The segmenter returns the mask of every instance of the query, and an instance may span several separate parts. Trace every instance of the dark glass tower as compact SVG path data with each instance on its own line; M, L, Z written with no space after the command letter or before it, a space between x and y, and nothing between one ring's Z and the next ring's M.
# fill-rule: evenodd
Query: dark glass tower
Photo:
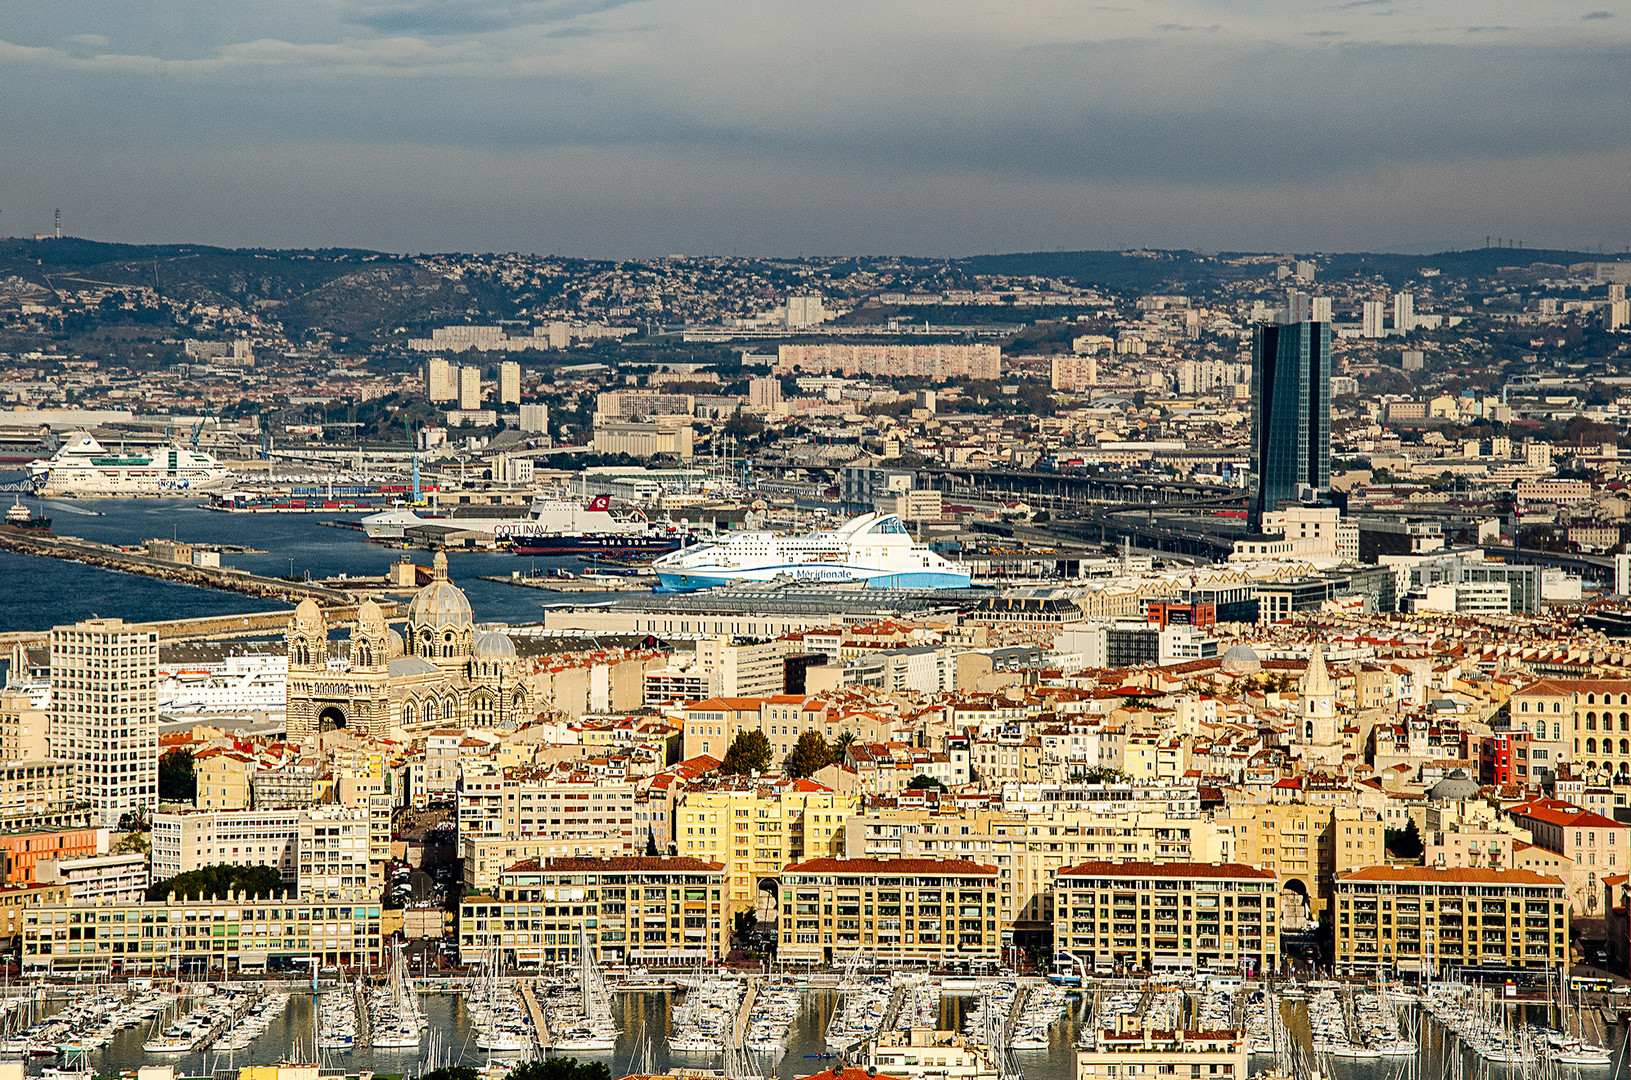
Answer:
M1276 510L1283 500L1298 501L1306 489L1323 490L1330 486L1330 329L1326 322L1262 323L1255 329L1251 383L1252 403L1252 498L1250 516L1252 527L1260 527L1265 514Z

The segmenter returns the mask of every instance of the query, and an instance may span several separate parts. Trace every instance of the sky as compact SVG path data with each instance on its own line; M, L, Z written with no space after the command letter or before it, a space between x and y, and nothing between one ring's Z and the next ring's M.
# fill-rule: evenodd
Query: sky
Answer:
M1491 236L1539 247L1624 250L1631 238L1631 6L1602 0L1079 0L805 0L7 0L0 13L0 235L44 232L60 206L66 233L105 240L283 247L350 246L392 251L524 251L603 258L673 254L950 256L988 252L1139 247L1280 251L1433 251L1481 246Z

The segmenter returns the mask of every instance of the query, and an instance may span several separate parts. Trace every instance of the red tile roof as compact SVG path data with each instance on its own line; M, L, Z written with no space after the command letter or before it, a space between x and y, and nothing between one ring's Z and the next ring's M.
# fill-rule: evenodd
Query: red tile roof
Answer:
M1198 878L1276 880L1276 875L1272 872L1241 864L1217 863L1164 863L1091 861L1060 870L1057 876L1152 878Z
M1405 866L1376 866L1349 872L1340 872L1335 876L1338 882L1358 881L1367 882L1403 882L1507 885L1513 886L1534 885L1562 885L1561 880L1555 876L1538 874L1524 869L1449 868L1439 869Z
M823 857L789 865L783 869L783 874L857 874L880 875L927 874L950 876L996 876L997 868L962 859L939 860L919 858L888 859Z

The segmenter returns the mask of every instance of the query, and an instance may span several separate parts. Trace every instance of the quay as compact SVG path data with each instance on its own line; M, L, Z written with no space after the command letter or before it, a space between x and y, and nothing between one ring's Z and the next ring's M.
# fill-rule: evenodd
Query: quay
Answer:
M135 627L154 631L161 642L220 640L281 635L286 629L291 613L286 610L220 616L208 616L131 624ZM48 640L48 631L14 631L0 633L0 649L8 649L17 645L42 645ZM356 622L358 607L357 602L324 607L325 614L331 625ZM388 622L400 622L405 617L395 604L383 602L380 606Z
M532 1023L540 1049L546 1049L553 1044L553 1036L549 1027L547 1015L538 1002L536 995L536 981L528 980L520 983L520 992Z
M571 578L557 578L516 574L511 576L495 575L482 575L479 580L562 593L577 593L647 591L655 584L655 577L630 577L610 575L595 575Z
M77 562L88 565L180 583L295 603L308 597L329 604L343 604L355 601L351 593L314 583L260 576L228 568L187 565L133 552L114 546L69 536L35 535L19 530L0 530L0 550Z

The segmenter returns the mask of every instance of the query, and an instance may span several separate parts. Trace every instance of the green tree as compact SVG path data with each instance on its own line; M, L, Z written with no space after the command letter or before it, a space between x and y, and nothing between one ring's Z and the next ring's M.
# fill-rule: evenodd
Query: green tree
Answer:
M1385 840L1387 851L1399 857L1409 859L1418 858L1423 854L1424 846L1415 821L1412 817L1403 830L1390 829L1385 831Z
M832 761L843 761L848 749L856 740L854 733L846 729L837 736L830 747L830 757Z
M945 784L937 779L920 773L907 783L907 788L911 790L932 789L943 791L947 790Z
M574 1058L552 1057L519 1064L510 1074L510 1080L611 1080L607 1065L597 1062L580 1063Z
M158 785L160 801L195 802L197 785L192 755L189 750L178 748L165 753L160 759L158 765Z
M730 745L720 767L720 772L728 774L740 774L752 772L762 773L768 770L771 761L772 749L768 738L761 730L741 731Z
M147 889L146 898L151 901L165 901L172 892L180 898L222 899L233 893L243 892L252 896L281 897L286 894L286 887L277 868L265 865L241 866L214 864L151 884Z
M832 749L817 731L807 730L801 734L794 748L785 759L783 767L786 774L791 777L806 777L832 763L833 759Z

